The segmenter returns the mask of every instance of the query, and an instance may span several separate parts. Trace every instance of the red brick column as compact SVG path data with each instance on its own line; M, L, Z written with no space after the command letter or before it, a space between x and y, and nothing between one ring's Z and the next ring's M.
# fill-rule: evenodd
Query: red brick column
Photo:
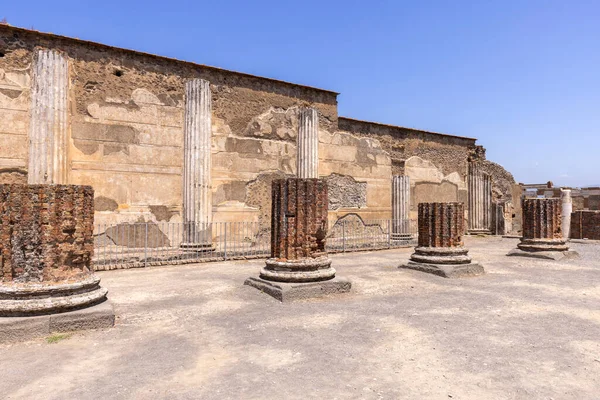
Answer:
M413 269L438 275L449 278L480 275L484 273L484 269L480 264L473 262L468 253L468 249L463 246L462 237L464 233L464 203L418 203L418 245L407 264L400 266L404 268Z
M262 279L285 282L311 282L331 279L336 275L325 250L325 240L327 233L327 214L328 202L326 181L319 179L312 179L290 178L282 180L273 180L272 193L272 230L271 257L267 262L260 275Z
M562 234L561 223L561 210L562 206L561 199L555 198L526 198L522 200L523 224L523 237L517 247L522 250L530 252L543 251L567 251L568 247Z
M94 276L92 267L93 243L94 193L90 186L63 185L0 185L0 315L13 315L58 312L94 304L104 300L108 291L99 287L99 278Z

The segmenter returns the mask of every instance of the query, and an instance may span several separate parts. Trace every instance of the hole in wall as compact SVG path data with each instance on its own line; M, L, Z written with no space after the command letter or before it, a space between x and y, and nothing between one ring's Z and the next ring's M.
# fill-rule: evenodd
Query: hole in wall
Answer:
M118 77L120 77L124 75L124 71L117 69L114 71L114 75Z
M5 56L5 52L1 50L0 51L0 58L1 58Z

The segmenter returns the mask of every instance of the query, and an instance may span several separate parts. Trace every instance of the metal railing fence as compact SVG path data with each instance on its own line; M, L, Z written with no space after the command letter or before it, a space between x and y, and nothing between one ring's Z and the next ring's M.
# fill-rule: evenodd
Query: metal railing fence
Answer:
M270 256L270 226L256 222L214 222L210 224L194 224L159 222L135 222L137 223L103 224L96 224L94 234L94 266L96 270L104 270L153 266L242 259L266 258ZM326 246L327 251L333 253L386 249L410 246L415 246L417 239L417 221L369 220L349 220L341 219L329 224Z

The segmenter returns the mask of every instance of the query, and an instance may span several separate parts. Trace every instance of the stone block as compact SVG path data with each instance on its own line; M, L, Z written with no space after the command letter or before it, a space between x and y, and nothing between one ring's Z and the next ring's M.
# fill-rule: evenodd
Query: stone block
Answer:
M287 302L321 297L333 294L345 293L351 291L351 282L344 278L336 277L330 280L325 281L302 283L296 283L276 282L258 278L251 277L246 280L244 284L255 288L269 295L282 302Z
M113 305L108 300L94 306L69 312L51 315L49 317L49 329L50 333L59 332L63 332L104 328L108 328L114 326L115 320L115 315Z
M398 268L411 269L436 275L446 278L460 278L477 276L485 273L483 266L473 260L467 264L441 264L425 263L410 261L403 265Z
M519 249L512 249L506 256L517 256L549 260L559 261L567 259L574 259L579 257L579 253L575 251L571 250L561 251L526 251Z
M58 314L21 317L4 317L0 318L0 343L4 343L24 341L45 337L53 333L78 331L83 330L109 328L114 326L115 320L113 305L108 300L94 306L78 310L66 312Z

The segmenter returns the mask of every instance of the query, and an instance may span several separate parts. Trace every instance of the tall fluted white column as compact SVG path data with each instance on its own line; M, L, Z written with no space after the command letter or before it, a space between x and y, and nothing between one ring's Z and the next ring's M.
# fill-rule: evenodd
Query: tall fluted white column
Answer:
M492 183L490 175L480 170L479 166L475 163L469 164L468 185L468 204L469 208L468 217L469 233L485 233L489 234L491 230L492 213Z
M184 242L184 246L195 248L205 246L213 240L210 225L212 218L211 169L211 99L210 82L200 79L186 81L185 88L184 162L183 175L183 215L186 228Z
M569 239L570 235L571 218L572 208L572 197L570 189L561 189L561 197L562 209L561 220L563 239Z
M318 145L319 141L318 137L319 123L318 111L313 108L307 108L300 111L297 147L297 174L298 178L319 178L318 171L318 165L319 161L318 152Z
M410 205L410 180L409 176L393 176L392 183L392 239L396 239L409 238L411 233L410 230L410 221L409 217Z
M31 108L29 126L28 184L66 184L68 180L68 109L69 69L68 58L62 53L56 50L39 49L35 52L32 69Z

